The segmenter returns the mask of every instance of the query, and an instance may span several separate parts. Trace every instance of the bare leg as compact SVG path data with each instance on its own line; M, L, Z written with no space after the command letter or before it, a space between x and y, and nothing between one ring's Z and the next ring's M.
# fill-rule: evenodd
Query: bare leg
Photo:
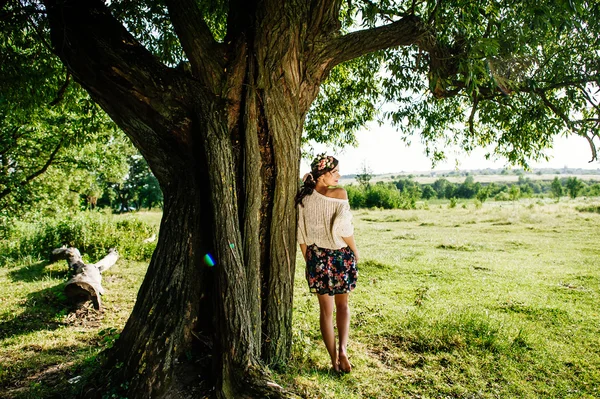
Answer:
M334 301L332 296L326 295L317 295L318 297L320 308L320 327L323 340L331 359L333 369L339 372L339 368L336 350L335 337L332 317Z
M339 294L335 295L336 315L336 321L339 337L339 347L338 352L339 366L342 372L351 372L351 365L347 357L347 347L350 323L350 314L348 304L348 294Z

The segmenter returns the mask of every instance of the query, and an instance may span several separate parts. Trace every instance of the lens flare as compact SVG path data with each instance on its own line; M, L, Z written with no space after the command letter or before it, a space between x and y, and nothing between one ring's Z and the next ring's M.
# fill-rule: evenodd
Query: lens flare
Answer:
M210 267L213 267L215 264L215 262L213 258L210 253L207 253L204 257L203 259L205 264Z

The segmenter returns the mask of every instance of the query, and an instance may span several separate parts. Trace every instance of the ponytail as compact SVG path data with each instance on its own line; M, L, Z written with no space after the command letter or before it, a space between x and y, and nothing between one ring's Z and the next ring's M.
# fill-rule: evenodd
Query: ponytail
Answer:
M312 194L316 186L316 181L311 173L307 173L303 179L303 185L300 190L296 196L295 201L296 206L302 205L302 201L305 196Z

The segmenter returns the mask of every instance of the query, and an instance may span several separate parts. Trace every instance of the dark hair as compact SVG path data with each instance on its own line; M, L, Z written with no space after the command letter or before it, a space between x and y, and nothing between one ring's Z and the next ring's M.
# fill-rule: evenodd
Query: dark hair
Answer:
M295 198L295 205L302 205L302 201L305 196L312 194L316 186L317 181L319 177L333 170L338 164L338 160L332 156L328 156L325 154L319 154L311 163L311 172L305 175L303 184Z

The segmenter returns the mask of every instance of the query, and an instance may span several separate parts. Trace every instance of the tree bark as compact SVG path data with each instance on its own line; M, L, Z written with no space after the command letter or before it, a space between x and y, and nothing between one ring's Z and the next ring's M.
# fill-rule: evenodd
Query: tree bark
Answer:
M128 382L128 395L135 398L156 397L165 392L171 383L173 370L179 357L192 349L196 337L210 336L212 320L211 306L208 296L212 271L202 265L202 255L208 252L207 236L202 204L202 191L193 189L198 186L192 181L183 178L171 183L165 193L165 203L158 242L132 313L119 339L108 366L118 367L121 372L114 380Z

